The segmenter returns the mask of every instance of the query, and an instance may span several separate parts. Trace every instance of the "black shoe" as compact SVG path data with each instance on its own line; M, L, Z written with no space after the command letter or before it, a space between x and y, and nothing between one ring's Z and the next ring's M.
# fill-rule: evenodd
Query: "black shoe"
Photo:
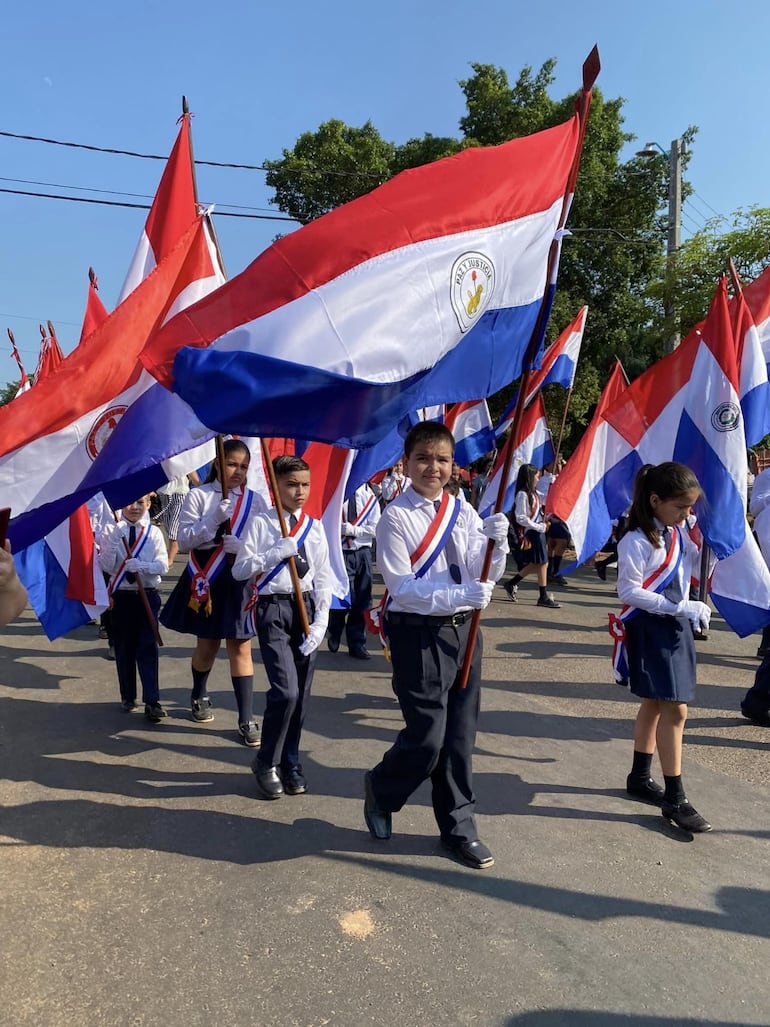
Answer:
M327 639L327 647L330 652L335 653L338 651L340 644L340 637L338 636L329 635Z
M273 800L278 799L283 795L284 789L280 779L274 766L267 767L260 764L258 760L254 760L251 766L252 771L255 775L257 790L264 798Z
M303 794L307 791L307 783L300 766L286 771L282 770L280 774L285 794L291 796Z
M607 574L606 565L603 563L595 562L595 568L597 575L602 581L606 581Z
M124 711L130 713L135 711L140 707L136 701L122 700L121 704Z
M769 649L762 646L758 647L756 655L758 659L763 660L770 655L770 649Z
M664 801L662 805L662 815L673 824L691 833L704 833L712 831L712 825L701 816L687 800L677 804L672 804Z
M104 658L110 661L116 661L115 651L113 646L109 646L105 654L104 653Z
M487 869L493 866L495 861L488 847L481 840L469 841L442 840L442 847L449 852L462 863L474 869Z
M632 797L648 803L660 806L665 796L665 790L650 777L642 778L629 774L627 778L626 789L627 793Z
M349 650L349 656L355 659L360 660L370 660L372 657L365 648L355 649Z
M163 708L159 702L145 704L144 711L145 717L153 723L158 723L167 717L167 713Z
M239 723L238 730L239 740L248 747L258 747L260 743L261 739L259 728L255 722Z
M509 598L512 602L517 603L518 601L517 592L518 594L518 586L512 583L512 581L507 581L509 582L504 583L502 587L507 594Z
M742 702L741 707L742 715L754 724L759 726L770 727L770 710L753 709Z
M213 721L214 717L213 713L211 709L212 704L208 696L203 696L199 699L195 699L191 700L191 713L193 720L199 723L204 723Z
M543 607L553 609L561 608L561 604L551 595L547 594L548 595L539 597L536 605L539 607Z
M548 577L549 582L563 587L568 585L568 580L564 575L556 574Z
M376 840L386 840L391 837L392 825L392 817L390 812L382 810L378 807L373 791L371 780L371 772L366 772L364 777L365 791L364 818L371 835Z

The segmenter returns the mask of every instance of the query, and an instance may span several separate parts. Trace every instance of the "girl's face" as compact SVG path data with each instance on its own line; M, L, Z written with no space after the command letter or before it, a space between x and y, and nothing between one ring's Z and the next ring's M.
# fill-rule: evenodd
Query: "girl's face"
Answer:
M401 476L403 473L403 463L399 460L393 467L392 473L396 476Z
M700 490L694 489L685 493L663 500L655 493L651 493L650 498L651 507L655 517L667 528L683 522L700 495Z
M241 487L246 483L250 460L249 455L246 451L239 449L234 449L224 457L224 483L229 490Z

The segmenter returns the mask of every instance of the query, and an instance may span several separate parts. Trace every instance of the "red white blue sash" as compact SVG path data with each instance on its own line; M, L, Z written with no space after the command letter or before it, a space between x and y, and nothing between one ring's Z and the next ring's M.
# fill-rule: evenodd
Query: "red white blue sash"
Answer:
M221 542L211 550L205 563L201 564L194 552L190 553L186 570L191 579L189 607L197 612L202 608L206 616L212 613L211 594L211 584L226 566L226 555ZM239 537L246 526L253 503L254 497L252 490L246 488L237 496L235 509L231 521L230 533Z
M378 501L375 495L370 492L368 499L362 508L351 523L355 526L363 524L368 518L375 507L378 506ZM344 542L348 548L352 547L354 539L351 537L345 537Z
M410 562L416 578L424 576L446 546L460 513L461 500L443 492L439 508L429 526L427 532L410 557ZM378 607L365 613L369 632L378 634L387 653L385 623L385 613L392 600L387 589Z
M615 681L624 683L628 681L628 667L625 643L626 635L625 623L639 613L639 609L626 604L622 608L619 615L609 612L608 630L614 641L612 657ZM683 557L683 544L680 528L676 525L672 531L668 549L663 562L643 583L642 587L646 590L662 594L677 574Z
M254 613L260 589L265 587L286 565L288 560L284 559L268 571L257 575L252 583L249 595L244 605L245 627L251 633L256 635L256 625L254 619ZM314 519L302 511L296 523L289 532L289 537L296 538L298 551L303 546L315 521Z
M108 588L108 596L111 597L114 591L117 590L126 578L127 571L125 566L127 561L132 558L138 558L149 537L149 531L147 525L132 525L139 529L133 547L126 554L120 565L110 581Z

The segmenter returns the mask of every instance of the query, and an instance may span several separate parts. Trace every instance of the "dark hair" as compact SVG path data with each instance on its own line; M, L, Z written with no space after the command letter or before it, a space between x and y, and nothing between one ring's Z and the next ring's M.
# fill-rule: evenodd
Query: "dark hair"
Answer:
M408 457L417 445L442 441L449 442L454 456L455 441L451 431L444 425L438 422L430 421L423 421L413 426L409 431L404 442L404 454Z
M289 455L282 455L274 458L272 462L276 477L283 477L299 471L310 471L310 465L300 457Z
M223 442L223 453L225 458L234 452L242 451L246 454L250 462L251 456L249 448L241 439L228 439ZM212 463L204 483L211 483L220 480L218 472L218 459L215 459Z
M515 492L526 491L530 505L531 506L533 502L535 493L535 480L538 470L534 465L527 463L521 465L518 472L516 481Z
M459 481L450 478L450 480L443 486L443 490L451 495L456 496L460 494L461 489Z
M634 494L628 518L627 531L639 529L656 548L662 545L656 525L650 497L654 493L663 501L679 498L693 491L700 493L700 485L693 471L681 463L670 461L656 465L646 464L638 471L634 485Z

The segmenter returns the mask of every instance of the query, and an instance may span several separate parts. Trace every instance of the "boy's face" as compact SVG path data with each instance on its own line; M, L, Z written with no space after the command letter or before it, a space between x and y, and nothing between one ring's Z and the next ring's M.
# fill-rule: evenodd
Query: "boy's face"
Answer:
M150 497L146 496L138 499L122 508L122 514L124 519L130 523L135 523L139 522L144 514L150 508Z
M412 482L412 487L419 494L429 499L438 498L451 475L453 460L453 447L448 439L441 439L433 441L417 443L406 458L405 465L405 472Z
M310 489L310 470L298 470L277 477L276 481L280 500L283 508L290 513L294 513L302 507L307 500Z

